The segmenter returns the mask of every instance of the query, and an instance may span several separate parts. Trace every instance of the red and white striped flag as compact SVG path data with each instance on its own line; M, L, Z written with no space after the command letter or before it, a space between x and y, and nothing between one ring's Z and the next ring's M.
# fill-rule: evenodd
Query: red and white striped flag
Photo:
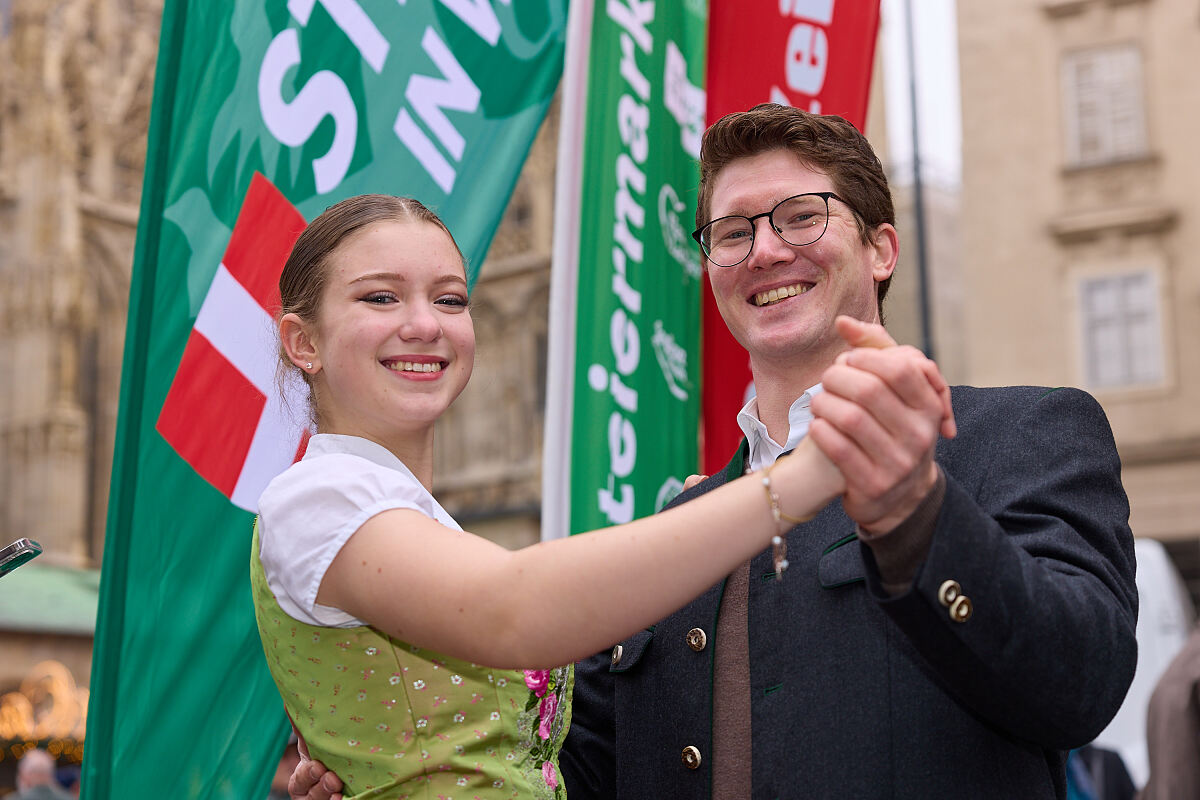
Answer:
M308 403L301 381L293 375L285 382L278 379L278 341L274 318L280 306L278 281L291 247L306 225L302 215L263 175L254 175L222 261L202 305L155 427L182 459L237 506L256 513L257 500L267 483L301 454L308 435L307 427L299 422Z

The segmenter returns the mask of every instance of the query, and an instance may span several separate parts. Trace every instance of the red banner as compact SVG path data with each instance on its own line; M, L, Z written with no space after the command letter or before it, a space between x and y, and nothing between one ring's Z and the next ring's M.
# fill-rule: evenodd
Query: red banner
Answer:
M841 115L861 130L864 124L879 20L879 0L710 0L707 75L707 119L710 124L726 113L746 110L761 102L778 102L818 113ZM752 382L747 352L732 338L719 315L707 281L704 282L703 319L703 376L702 399L703 433L702 470L710 475L725 465L742 434L736 423L736 414L745 403Z

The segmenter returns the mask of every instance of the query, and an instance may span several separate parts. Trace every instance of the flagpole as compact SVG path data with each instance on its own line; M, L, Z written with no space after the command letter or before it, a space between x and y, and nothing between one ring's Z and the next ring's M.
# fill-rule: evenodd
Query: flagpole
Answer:
M570 505L577 297L580 229L580 199L585 131L590 34L593 11L593 0L572 0L569 8L556 175L548 333L546 411L543 450L542 503L541 531L543 540L562 538L570 534Z
M909 90L913 167L913 202L916 231L919 315L921 328L922 351L929 358L934 358L934 346L930 315L930 299L922 171L920 157L916 68L912 0L905 0L907 66L909 71Z

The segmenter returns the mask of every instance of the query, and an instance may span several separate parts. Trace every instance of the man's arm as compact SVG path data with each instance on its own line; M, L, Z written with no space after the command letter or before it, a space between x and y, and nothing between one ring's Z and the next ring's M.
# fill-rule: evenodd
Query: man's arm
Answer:
M924 541L910 588L894 597L884 590L874 554L896 544L893 535L920 537L920 526L899 525L917 510L938 481L934 454L936 407L931 399L912 392L918 361L895 347L887 351L852 350L827 372L826 393L814 399L813 438L848 477L846 511L861 526L869 588L941 682L975 713L1017 736L1055 749L1077 746L1091 740L1116 712L1131 679L1135 660L1136 589L1133 580L1132 540L1116 450L1104 413L1090 396L1078 391L996 390L975 395L982 400L1004 396L1005 402L981 402L969 421L958 420L967 439L953 449L955 463L942 462L946 478L943 498ZM970 602L971 613L957 622L938 597L945 582L954 581ZM955 475L971 476L966 486Z
M933 362L912 347L899 347L883 327L842 316L834 320L838 332L853 349L842 354L822 378L825 391L814 399L815 419L810 430L813 439L847 476L847 492L842 501L847 514L859 524L859 537L873 548L885 592L895 595L907 590L917 569L926 556L945 491L945 479L933 458L939 434L952 439L957 432L948 385Z
M949 689L977 713L1019 736L1058 749L1080 746L1095 737L1114 716L1130 683L1136 662L1136 592L1132 536L1128 526L1128 504L1120 480L1120 463L1104 413L1092 397L1075 389L1049 390L975 390L982 397L1000 398L959 422L976 447L955 447L943 463L947 477L946 493L927 555L908 594L882 601L883 608ZM955 580L973 612L962 622L955 621L938 599L943 584ZM879 599L883 597L868 567L868 585Z
M914 513L937 483L938 475L933 453L939 434L949 438L957 434L947 386L935 364L913 347L898 347L882 327L841 316L834 321L838 332L853 347L822 375L823 392L814 397L812 407L815 418L809 432L822 451L841 469L847 483L843 503L845 511L869 536L891 532Z

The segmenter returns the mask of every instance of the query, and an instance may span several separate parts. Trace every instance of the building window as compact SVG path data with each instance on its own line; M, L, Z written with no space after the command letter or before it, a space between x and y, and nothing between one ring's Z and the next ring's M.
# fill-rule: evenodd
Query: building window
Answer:
M1146 144L1141 55L1137 45L1127 44L1086 49L1067 54L1064 58L1062 73L1065 105L1066 146L1068 163L1073 166L1085 166L1138 157L1146 154Z
M1136 272L1084 278L1081 282L1080 293L1085 376L1088 386L1098 388L1121 388L1162 384L1164 376L1160 305L1156 274L1148 269Z

